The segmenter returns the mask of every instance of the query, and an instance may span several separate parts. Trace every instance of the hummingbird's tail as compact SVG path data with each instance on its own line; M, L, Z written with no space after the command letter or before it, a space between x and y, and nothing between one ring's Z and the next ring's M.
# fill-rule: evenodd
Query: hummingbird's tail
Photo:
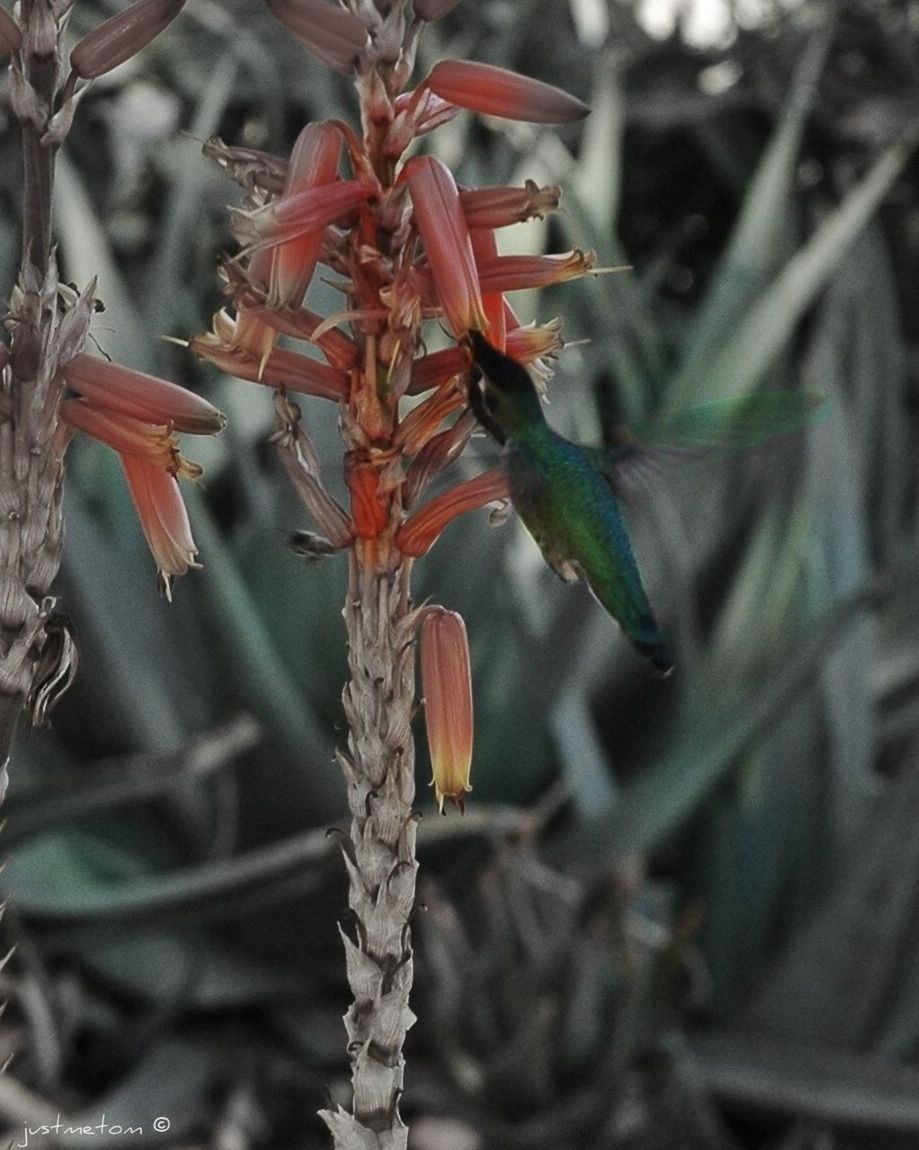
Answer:
M642 627L639 634L631 633L628 636L636 649L649 660L654 671L662 677L669 677L675 669L675 661L669 643L652 615L646 620L647 626Z

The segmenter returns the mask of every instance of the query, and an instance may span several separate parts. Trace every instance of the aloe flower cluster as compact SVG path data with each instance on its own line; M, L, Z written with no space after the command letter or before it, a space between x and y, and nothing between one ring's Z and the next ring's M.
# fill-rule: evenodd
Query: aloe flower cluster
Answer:
M558 323L521 326L506 293L560 282L591 270L593 254L576 251L559 255L501 256L495 234L500 228L548 213L558 206L560 189L527 182L523 187L460 188L448 168L432 155L408 155L420 140L464 110L540 124L578 119L588 111L579 100L547 84L486 64L444 59L413 89L407 88L422 27L456 5L448 3L353 3L340 8L320 0L266 0L276 17L326 65L355 76L361 114L361 132L339 120L311 123L302 130L288 160L211 140L205 149L248 193L231 222L242 251L223 265L230 306L215 315L212 331L190 341L196 353L241 378L277 389L278 442L287 470L322 536L314 541L320 550L351 549L357 572L393 575L427 552L452 518L507 498L503 470L489 471L422 502L429 482L458 459L477 426L465 394L471 360L463 337L476 329L515 358L544 371L541 360L561 347ZM449 646L466 643L464 629L432 626L426 647L438 650L423 660L438 804L446 797L461 803L468 781L444 767L436 747L471 743L471 730L442 732L431 711L456 724L459 715L435 702L441 680L449 693L458 684L427 668L453 659ZM332 400L340 405L349 506L345 508L320 485L316 455L291 392ZM324 318L303 306L304 293L316 273L333 275L343 298L340 313ZM439 351L424 351L428 324L447 329L455 342ZM311 343L323 358L277 345L279 335Z
M426 722L437 803L464 803L472 753L472 693L467 633L461 617L439 605L412 606L410 571L457 515L507 501L507 480L500 466L427 497L430 482L455 464L478 426L466 394L472 365L467 333L478 331L517 360L546 375L545 359L562 347L558 323L522 326L507 297L516 290L554 284L591 271L592 253L503 257L496 240L499 229L550 212L558 206L559 189L527 183L523 187L462 188L442 161L425 152L426 137L464 110L537 124L577 120L588 111L579 100L547 84L481 63L444 59L411 88L417 43L425 25L453 8L457 0L346 0L265 0L275 17L324 64L355 79L360 111L359 128L337 119L307 124L287 159L211 140L205 150L247 194L230 221L240 250L222 263L227 305L214 318L212 330L191 340L192 350L231 375L275 389L276 444L284 467L318 531L300 533L297 546L317 554L348 551L349 583L345 607L350 675L343 697L350 737L338 756L346 778L352 825L342 844L350 880L350 918L341 926L354 1002L345 1019L352 1061L353 1108L324 1111L337 1147L405 1147L407 1134L398 1112L412 965L409 919L414 901L416 863L413 764L414 642L419 633ZM305 409L293 393L338 404L347 505L324 488ZM331 316L316 315L303 301L315 276L327 278L341 293L341 307ZM429 351L425 342L440 329L452 337L447 346Z

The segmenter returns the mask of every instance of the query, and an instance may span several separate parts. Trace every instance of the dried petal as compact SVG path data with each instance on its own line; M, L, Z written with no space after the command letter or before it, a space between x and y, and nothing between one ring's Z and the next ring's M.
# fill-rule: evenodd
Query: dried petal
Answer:
M157 424L170 424L173 430L194 434L214 434L222 431L226 423L225 416L206 400L175 384L81 352L63 365L61 370L67 385L97 406Z
M403 170L412 198L414 219L423 240L439 302L456 337L470 329L480 329L488 325L482 303L472 244L455 183L449 169L436 158L426 156L410 159Z
M471 409L467 409L451 427L431 438L416 455L407 471L403 487L403 506L408 509L414 506L431 480L446 469L459 457L478 426L478 421Z
M0 6L0 55L11 55L20 49L22 38L22 34L20 28L4 9Z
M508 332L504 351L512 358L523 363L530 364L534 361L554 354L565 345L561 335L561 322L557 318L540 325L531 324L516 327Z
M442 814L445 799L450 799L463 811L465 794L472 789L469 782L474 734L471 672L468 638L464 622L459 614L438 607L426 609L421 627L421 676L424 695L425 721L432 766L436 801Z
M589 107L575 97L553 86L493 65L470 61L444 60L436 64L425 82L426 86L452 104L488 115L535 123L559 123L581 119L589 113Z
M316 451L300 420L300 409L279 392L274 401L278 429L272 438L288 477L306 508L329 541L335 548L343 548L352 541L350 520L344 509L323 487L318 474L319 461Z
M70 61L73 71L85 79L92 79L105 74L135 55L171 23L182 9L186 0L138 0L135 4L105 21L81 40L71 52Z
M135 456L122 456L121 461L144 534L157 565L161 590L171 600L171 578L183 574L190 568L200 566L195 561L197 550L192 537L187 513L176 479L166 471Z
M497 468L481 474L434 498L408 519L397 532L395 539L396 545L404 554L417 557L425 554L436 541L445 527L460 514L480 508L490 503L502 502L510 497L506 474L502 468Z
M275 17L321 60L334 70L344 73L351 73L368 46L367 31L358 19L349 12L318 0L266 0L267 6Z

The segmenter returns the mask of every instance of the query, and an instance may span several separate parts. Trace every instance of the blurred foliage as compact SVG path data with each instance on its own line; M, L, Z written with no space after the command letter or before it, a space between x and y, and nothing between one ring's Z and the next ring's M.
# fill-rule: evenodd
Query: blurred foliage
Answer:
M473 1148L893 1148L919 1145L918 850L919 786L919 510L916 481L919 356L919 167L905 135L919 112L919 10L908 0L777 9L710 49L649 37L628 5L465 0L423 40L421 67L445 53L495 61L566 86L594 105L588 125L555 134L461 116L434 141L467 184L537 179L564 185L566 213L508 236L508 248L588 246L632 271L577 283L520 307L563 316L570 341L552 390L551 419L562 432L598 442L620 421L763 387L805 387L833 398L826 425L691 476L673 475L633 519L660 603L676 634L682 663L673 681L654 681L586 594L557 585L516 523L492 531L480 517L455 525L418 570L417 591L463 613L472 639L478 734L470 814L436 821L419 774L425 912L418 912L417 1010L404 1105L416 1150ZM151 1127L158 1114L172 1123L157 1144L220 1148L326 1145L314 1109L345 1090L344 981L336 923L346 896L329 825L343 819L343 789L331 756L341 723L343 566L334 560L309 567L284 546L287 533L306 524L267 444L269 393L216 376L161 339L208 327L232 190L198 153L209 134L283 153L306 118L350 114L350 86L309 59L258 4L197 0L145 55L97 84L83 105L58 173L58 236L65 277L81 283L97 273L106 308L95 330L100 345L120 361L189 382L230 414L230 431L206 451L191 514L205 567L182 581L171 607L156 598L152 568L113 460L86 442L72 448L61 594L81 638L82 671L47 731L20 739L7 809L4 932L17 953L1 975L11 1005L2 1047L17 1059L0 1084L0 1104L10 1136L66 1116ZM17 256L17 136L0 99L0 273L11 285ZM328 460L336 458L336 413L310 400L310 428ZM78 0L75 34L119 5ZM78 1137L80 1150L119 1144L109 1132Z

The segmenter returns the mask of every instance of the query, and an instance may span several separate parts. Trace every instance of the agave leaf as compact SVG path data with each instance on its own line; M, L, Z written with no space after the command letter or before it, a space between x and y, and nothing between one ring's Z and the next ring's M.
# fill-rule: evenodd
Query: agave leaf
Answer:
M709 364L728 331L739 321L777 269L788 228L789 210L803 133L826 59L835 21L828 18L813 36L796 70L776 129L746 193L742 208L708 295L695 317L678 372L670 385L670 396L688 396L704 389Z
M912 1067L895 1065L870 1055L834 1049L810 1038L804 1042L780 1041L724 1030L693 1034L689 1043L704 1081L719 1100L731 1108L740 1107L860 1129L873 1134L872 1145L879 1146L895 1133L914 1140L919 1136L919 1073Z
M165 1005L174 1010L181 1004L191 1009L216 1010L249 1009L276 1003L280 1000L301 1000L308 985L308 971L286 972L269 961L254 961L238 947L232 948L204 936L203 932L150 930L136 931L94 929L73 934L67 945L68 950L74 950L96 979L117 995Z
M913 832L919 812L919 774L913 762L889 788L881 809L847 870L824 901L788 942L774 968L761 985L746 1015L749 1023L771 1035L820 1041L831 1045L862 1047L875 1035L891 1005L891 989L909 957L915 936L917 897L919 893L919 839Z
M732 396L748 393L787 345L797 324L900 175L910 154L909 147L896 145L884 151L874 163L865 177L826 218L808 241L786 264L778 275L731 329L731 335L710 361L703 379L676 379L668 389L668 397L677 406L701 394Z
M85 1110L67 1115L64 1121L76 1130L72 1133L63 1132L53 1143L63 1150L97 1150L138 1145L138 1136L127 1131L141 1126L143 1145L168 1144L187 1136L207 1121L205 1100L219 1073L219 1058L212 1040L169 1037L155 1042L146 1050L141 1060L107 1094L95 1098ZM101 1119L109 1125L107 1129L100 1129ZM126 1131L122 1137L117 1132L117 1126Z
M23 916L42 920L45 924L64 927L159 923L190 918L195 922L236 917L249 900L280 902L316 888L320 871L333 856L334 846L325 831L305 832L236 858L218 860L152 877L141 859L80 831L63 834L53 834L21 847L13 856L2 878L3 890L16 893L17 905Z
M740 711L728 700L724 713L717 704L724 698L724 689L715 695L716 683L711 686L706 718L697 706L678 745L649 770L623 789L609 828L609 840L617 857L649 854L688 819L715 787L735 769L738 761L810 679L828 647L834 643L856 617L869 593L856 594L828 609L816 625L786 653L775 653L773 665L752 697L750 705Z

